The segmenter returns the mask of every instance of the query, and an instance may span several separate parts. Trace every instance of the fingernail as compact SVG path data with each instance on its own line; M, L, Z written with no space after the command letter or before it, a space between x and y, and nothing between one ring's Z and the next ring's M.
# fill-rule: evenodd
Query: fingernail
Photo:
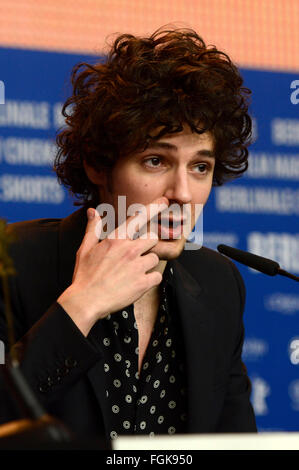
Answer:
M160 202L163 203L168 204L169 202L169 200L165 197L164 196L160 198Z
M95 216L95 210L93 208L89 208L87 212L87 214L88 220L92 220Z

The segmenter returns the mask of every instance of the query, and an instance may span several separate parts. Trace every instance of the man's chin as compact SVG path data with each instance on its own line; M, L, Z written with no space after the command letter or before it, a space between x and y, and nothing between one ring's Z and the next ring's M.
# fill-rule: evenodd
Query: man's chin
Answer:
M160 239L159 241L151 251L152 252L157 254L160 260L165 260L167 261L178 258L184 249L185 244L186 240L183 238L179 238L181 239L166 240L162 240Z

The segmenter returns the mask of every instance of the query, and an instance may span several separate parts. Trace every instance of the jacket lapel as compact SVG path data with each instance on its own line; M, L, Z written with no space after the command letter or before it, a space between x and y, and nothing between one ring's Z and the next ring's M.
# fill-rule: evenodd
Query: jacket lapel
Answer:
M206 294L204 287L199 285L198 283L178 260L170 262L174 268L174 275L177 305L182 328L182 333L184 337L188 386L189 426L189 432L194 433L205 432L208 430L209 414L209 406L211 403L212 372L214 369L212 362L214 357L213 352L213 320L215 309L214 301Z

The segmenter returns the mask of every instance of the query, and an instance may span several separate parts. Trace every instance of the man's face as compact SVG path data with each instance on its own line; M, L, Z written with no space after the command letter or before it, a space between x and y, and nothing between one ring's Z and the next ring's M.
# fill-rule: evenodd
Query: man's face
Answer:
M192 133L189 127L185 127L183 131L179 133L166 135L151 144L144 152L133 154L118 160L112 171L111 178L111 184L102 188L101 201L113 205L116 213L116 222L118 218L118 195L126 196L127 209L131 204L137 203L146 205L158 198L163 196L168 198L170 205L175 203L182 208L184 204L188 204L191 209L191 231L196 222L194 212L195 204L205 204L211 191L215 161L213 154L213 139L209 133L200 134ZM159 230L159 241L151 251L157 254L160 259L167 260L177 258L182 251L186 240L183 234L178 238L173 237L173 231L165 229L162 238Z

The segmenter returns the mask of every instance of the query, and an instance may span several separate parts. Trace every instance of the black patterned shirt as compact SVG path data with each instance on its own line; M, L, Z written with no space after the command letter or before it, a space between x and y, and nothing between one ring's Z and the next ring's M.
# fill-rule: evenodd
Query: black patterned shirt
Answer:
M106 402L103 407L107 429L107 436L112 439L124 434L147 434L151 436L158 434L173 434L186 432L187 418L187 405L184 351L180 326L175 303L173 285L173 268L169 268L169 262L164 272L161 287L160 303L157 316L152 335L145 353L140 373L138 373L138 330L134 315L134 306L130 305L121 311L112 314L100 321L99 337L103 354L104 382Z

